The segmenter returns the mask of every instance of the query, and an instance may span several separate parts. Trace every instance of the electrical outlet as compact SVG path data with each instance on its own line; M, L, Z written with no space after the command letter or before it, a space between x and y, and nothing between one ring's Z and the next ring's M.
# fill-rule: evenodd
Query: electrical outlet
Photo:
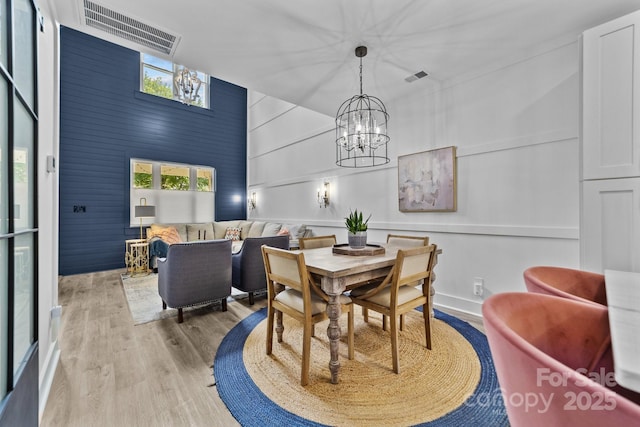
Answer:
M483 295L484 281L482 278L474 278L473 287L473 291L474 295L478 296L482 296Z

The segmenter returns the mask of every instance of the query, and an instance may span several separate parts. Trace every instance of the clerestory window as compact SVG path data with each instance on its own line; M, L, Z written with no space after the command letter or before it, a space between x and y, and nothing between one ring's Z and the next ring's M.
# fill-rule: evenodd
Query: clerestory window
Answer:
M141 91L145 93L175 100L187 104L209 109L209 76L203 72L192 70L185 66L147 54L141 52Z

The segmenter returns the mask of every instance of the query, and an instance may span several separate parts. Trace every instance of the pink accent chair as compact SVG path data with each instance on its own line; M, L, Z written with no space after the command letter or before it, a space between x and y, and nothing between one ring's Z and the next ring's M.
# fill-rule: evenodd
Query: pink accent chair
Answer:
M607 308L599 305L541 294L521 292L496 294L490 297L482 304L483 321L509 420L512 426L571 426L638 425L640 421L640 395L614 384Z
M553 295L579 301L596 303L607 306L604 275L591 272L560 267L546 266L533 266L524 271L524 280L528 291L538 293Z

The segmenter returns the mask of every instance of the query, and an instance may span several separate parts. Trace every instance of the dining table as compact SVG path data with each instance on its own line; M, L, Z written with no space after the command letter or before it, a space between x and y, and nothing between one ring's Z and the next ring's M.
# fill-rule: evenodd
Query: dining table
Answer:
M339 381L340 362L339 357L339 346L341 331L339 320L341 314L340 295L347 291L363 285L372 280L383 278L390 272L395 263L398 250L404 247L395 244L379 243L371 243L370 247L384 248L384 252L371 255L349 255L334 253L334 247L307 249L295 251L303 253L307 270L320 284L321 288L329 297L327 308L329 323L327 334L330 345L330 355L329 368L331 375L331 383L336 385ZM429 310L433 316L432 302L435 291L433 284L436 275L432 275L430 289ZM434 268L437 262L437 256L443 251L439 249L435 252Z

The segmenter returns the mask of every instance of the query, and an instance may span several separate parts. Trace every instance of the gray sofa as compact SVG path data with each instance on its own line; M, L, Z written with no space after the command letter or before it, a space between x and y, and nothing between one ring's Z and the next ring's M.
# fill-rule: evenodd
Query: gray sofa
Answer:
M284 234L279 236L255 237L248 237L244 242L240 250L232 255L232 281L233 287L244 292L248 292L250 305L254 305L254 291L266 290L266 277L263 259L261 251L261 246L266 245L283 249L289 249L289 238Z
M222 309L226 311L227 297L231 295L231 280L232 276L231 261L231 240L216 240L176 243L169 246L167 257L158 259L158 290L163 302L163 309L169 307L178 309L178 323L182 323L183 319L182 309L188 306L222 300Z

